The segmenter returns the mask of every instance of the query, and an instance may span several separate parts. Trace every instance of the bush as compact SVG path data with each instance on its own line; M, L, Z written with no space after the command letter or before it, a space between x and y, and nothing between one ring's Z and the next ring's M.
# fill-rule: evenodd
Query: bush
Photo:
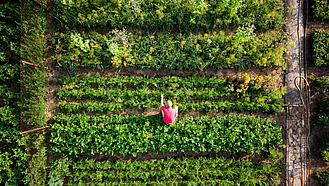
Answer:
M314 2L314 4L312 6L313 12L315 17L323 20L324 19L329 19L329 5L328 0L313 0Z
M313 56L315 60L315 62L314 62L316 66L328 66L329 64L329 31L316 31L314 36L313 37L314 43L313 41L313 45L314 55Z
M212 0L208 1L202 0L131 0L112 0L108 1L84 0L69 1L63 0L54 0L54 12L58 27L76 28L81 25L90 28L102 26L108 26L114 28L135 27L145 29L176 29L187 31L191 29L219 29L223 30L229 28L245 25L255 25L257 29L261 29L278 28L285 23L284 16L284 1L278 0L255 1L229 0L224 1L220 0Z

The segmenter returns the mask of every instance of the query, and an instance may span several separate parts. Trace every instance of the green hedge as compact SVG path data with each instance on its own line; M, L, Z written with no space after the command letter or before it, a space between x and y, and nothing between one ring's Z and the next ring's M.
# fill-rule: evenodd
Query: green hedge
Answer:
M203 1L205 0L132 0L112 0L108 1L104 0L78 0L74 1L70 0L54 0L54 16L58 27L62 27L75 28L81 25L87 27L92 27L107 26L119 28L130 27L136 27L144 29L175 29L181 30L200 29L218 29L223 30L230 27L237 27L243 25L255 25L257 29L264 29L279 28L285 23L284 12L284 1L278 0L255 1L231 0L224 1L218 0Z
M30 177L27 161L27 156L23 139L18 133L20 132L20 118L19 113L20 107L19 72L19 67L18 63L19 59L20 31L20 9L17 1L16 4L7 3L3 4L0 4L0 80L0 155L0 185L29 185Z
M208 67L216 69L225 68L269 67L285 67L285 59L284 55L287 47L283 41L284 34L271 32L257 35L253 32L253 27L240 27L235 34L225 34L224 32L192 35L185 34L157 33L159 34L146 33L143 35L134 34L123 30L112 30L107 34L103 35L93 31L86 34L75 32L58 33L54 35L52 39L54 50L54 58L58 67L64 67L72 71L78 66L85 66L101 68L113 67L118 68L125 66L132 66L138 68L150 68L168 70L181 69L202 70Z
M329 64L329 31L316 31L313 37L313 48L314 52L313 56L314 58L314 62L316 66L328 66Z
M46 111L45 96L47 92L46 84L47 82L47 69L37 67L29 65L21 65L21 92L22 102L21 111L22 129L27 130L45 126L47 125L46 118ZM27 61L39 65L45 66L44 62L46 43L44 39L45 28L46 24L44 8L38 5L32 0L22 0L22 17L21 53L21 60ZM45 185L46 179L46 154L45 131L39 131L37 132L23 134L25 140L27 144L28 156L32 174L33 185L39 186L41 185ZM45 1L41 1L41 3L46 3Z
M313 3L312 7L313 11L315 17L322 20L325 19L329 19L329 4L328 0L313 0L314 5Z

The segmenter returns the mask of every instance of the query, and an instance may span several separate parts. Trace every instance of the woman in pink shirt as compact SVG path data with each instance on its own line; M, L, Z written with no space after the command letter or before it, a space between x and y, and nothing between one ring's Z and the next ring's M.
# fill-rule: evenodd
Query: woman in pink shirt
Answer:
M173 109L172 107L172 103L169 99L167 102L167 107L164 106L163 101L163 94L161 94L161 103L163 119L165 123L173 123L176 119L178 116L178 106L175 106Z

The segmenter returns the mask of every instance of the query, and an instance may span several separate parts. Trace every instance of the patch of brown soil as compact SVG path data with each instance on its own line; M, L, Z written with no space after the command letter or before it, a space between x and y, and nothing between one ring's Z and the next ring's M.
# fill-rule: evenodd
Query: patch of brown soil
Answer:
M158 108L150 108L146 110L143 114L145 116L152 116L160 114L160 109Z
M136 109L129 108L125 109L125 111L119 114L122 115L134 115L138 116L141 115L141 112Z
M87 157L92 159L96 159L96 161L101 161L117 159L124 160L156 160L169 158L182 157L192 157L194 158L215 156L220 157L230 158L234 158L239 159L237 158L246 159L252 157L255 162L269 162L268 158L268 154L265 152L261 152L260 154L256 153L252 154L254 155L250 155L247 153L239 152L235 153L221 152L210 151L200 152L186 151L184 152L180 151L177 151L173 152L167 152L155 153L151 152L137 153L136 157L129 155L102 155L104 154L86 155L83 154L78 157Z
M310 77L315 77L328 76L329 74L329 67L320 67L310 66L311 67L308 67L307 71L307 75L310 79Z
M48 82L47 86L48 88L48 92L46 102L47 106L46 113L47 117L47 121L52 119L53 118L55 114L56 104L55 97L54 99L55 94L54 94L58 87L57 78L57 71L55 65L52 61L51 57L53 53L53 48L52 50L51 44L49 40L56 31L53 27L52 22L52 11L51 11L46 14L47 28L47 34L45 39L47 40L47 56L46 61L48 68ZM48 5L51 6L52 2L48 0Z
M192 112L188 112L184 114L184 117L189 116L201 116L201 113L198 111L190 111Z
M279 77L283 75L284 71L280 68L275 69L267 68L255 68L239 69L241 70L235 69L220 69L216 70L209 68L203 70L205 71L191 70L174 70L170 71L150 69L139 69L132 67L123 67L122 69L112 68L101 69L87 68L78 67L77 72L76 70L76 75L80 76L84 76L86 73L90 74L94 74L99 73L101 76L108 77L115 75L132 76L138 76L161 77L173 76L182 77L187 77L192 75L207 76L214 76L223 77L228 76L232 78L238 78L240 72L242 74L247 73L251 75L251 77L255 77L261 75L266 77L271 76L275 76ZM65 75L69 75L66 70L61 70L59 74ZM282 83L280 80L278 83Z

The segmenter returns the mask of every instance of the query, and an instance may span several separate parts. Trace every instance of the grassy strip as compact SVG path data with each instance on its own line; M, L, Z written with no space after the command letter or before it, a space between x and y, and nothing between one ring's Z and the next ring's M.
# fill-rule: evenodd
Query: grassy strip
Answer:
M119 68L126 66L132 66L138 68L149 68L169 70L178 69L193 69L202 70L208 67L216 69L225 68L245 68L254 66L259 67L285 67L285 59L286 45L283 41L283 33L278 34L273 32L256 35L253 27L247 27L245 28L238 28L237 33L225 34L223 31L218 33L214 32L207 34L188 35L165 33L159 33L155 35L148 33L141 35L133 34L124 30L112 30L110 33L103 35L96 32L90 32L86 34L76 32L56 33L52 39L55 51L54 59L56 59L57 67L64 67L73 70L78 66L86 66L102 68L112 67Z
M46 115L45 111L46 107L44 97L47 91L46 85L47 79L47 73L45 69L27 65L21 65L21 91L22 103L21 110L22 130L27 130L36 128L46 126ZM31 0L24 0L22 3L22 20L21 51L21 60L44 66L45 64L43 63L46 44L43 40L46 22L45 19L45 13L43 8L35 4L35 2ZM31 185L45 185L46 177L46 151L44 131L37 131L39 132L29 133L23 135L27 145L28 155L29 160L32 173L32 180ZM42 1L41 1L43 3L47 3Z
M106 154L135 155L140 152L145 152L149 151L153 152L184 151L204 151L245 152L253 153L254 152L267 151L267 148L282 143L281 129L276 123L267 119L239 116L216 117L212 118L204 117L188 117L180 118L173 125L165 124L160 116L148 117L144 117L140 116L140 120L133 117L121 120L123 123L116 125L101 123L96 126L80 119L79 124L68 122L63 124L59 123L53 124L51 137L52 149L54 153L63 153L71 155L78 155L81 153L92 154L99 153Z
M0 68L0 134L0 185L28 185L30 180L29 170L27 164L27 155L25 151L24 143L21 137L18 133L20 132L20 123L19 125L20 118L19 114L20 104L19 79L19 67L18 63L19 53L19 39L20 27L19 23L20 17L20 10L18 5L13 3L19 3L18 2L0 4L0 59L1 63Z
M161 0L119 1L96 1L92 0L86 1L72 1L54 0L54 11L58 26L63 27L75 28L79 25L90 27L106 26L123 28L130 26L147 29L171 29L175 28L187 31L191 29L212 29L216 28L221 29L225 29L231 27L237 27L243 25L255 25L257 29L263 29L278 28L285 23L284 16L284 1L271 0L263 1L253 1L231 0L227 1L213 0L207 1L169 0L165 1Z
M312 7L313 11L315 17L322 20L325 19L329 19L329 4L328 0L313 0L314 5L313 3Z
M105 185L109 184L118 185L135 185L139 184L152 185L173 185L206 184L211 185L218 184L239 185L253 185L257 184L264 185L270 185L277 184L279 179L280 170L279 166L275 163L279 157L270 157L274 159L271 164L263 163L256 163L249 159L242 160L238 159L233 159L221 157L209 157L193 158L181 157L177 158L143 161L137 160L114 160L99 162L95 162L95 160L79 160L76 162L66 159L60 159L55 161L51 169L55 170L50 173L51 178L55 178L58 169L60 169L62 164L64 168L61 172L66 178L68 185L80 184L93 185Z
M313 56L315 60L315 62L314 62L316 66L328 66L329 64L329 46L328 42L329 36L329 31L316 31L313 37L313 46L314 54Z

